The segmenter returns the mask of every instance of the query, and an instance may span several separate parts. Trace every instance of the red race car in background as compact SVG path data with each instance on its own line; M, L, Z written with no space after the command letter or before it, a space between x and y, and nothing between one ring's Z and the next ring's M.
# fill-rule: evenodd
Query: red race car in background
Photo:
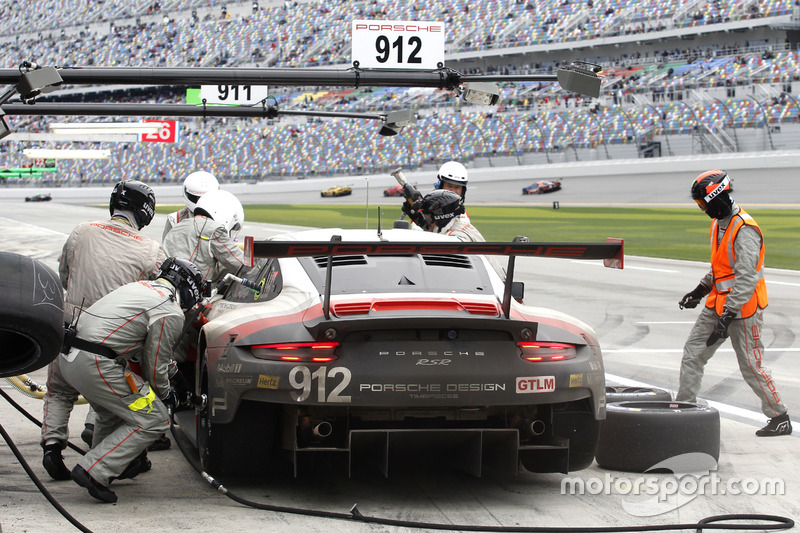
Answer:
M522 188L522 195L537 194L542 194L559 190L561 189L561 184L560 180L542 180L536 182L529 186Z
M403 196L403 190L402 186L398 184L392 187L388 188L383 191L383 195L386 197L392 197Z

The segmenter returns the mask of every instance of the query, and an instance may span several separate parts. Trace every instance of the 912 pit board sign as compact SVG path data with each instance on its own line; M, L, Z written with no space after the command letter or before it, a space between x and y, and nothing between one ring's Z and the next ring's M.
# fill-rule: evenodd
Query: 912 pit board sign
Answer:
M359 62L359 68L370 69L415 69L434 70L444 65L445 26L443 22L425 21L381 21L353 20L352 25L352 59Z

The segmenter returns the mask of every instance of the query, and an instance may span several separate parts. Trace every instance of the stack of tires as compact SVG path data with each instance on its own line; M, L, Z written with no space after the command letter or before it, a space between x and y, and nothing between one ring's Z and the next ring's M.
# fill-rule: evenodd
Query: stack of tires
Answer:
M606 469L629 472L646 472L668 460L688 453L703 453L718 460L720 448L720 421L718 411L703 402L684 402L672 401L669 391L653 388L606 387L606 418L601 425L596 461L599 466Z
M63 291L58 275L51 269L37 260L14 253L0 252L0 344L3 348L0 358L0 377L9 377L24 374L47 366L60 352L63 338Z

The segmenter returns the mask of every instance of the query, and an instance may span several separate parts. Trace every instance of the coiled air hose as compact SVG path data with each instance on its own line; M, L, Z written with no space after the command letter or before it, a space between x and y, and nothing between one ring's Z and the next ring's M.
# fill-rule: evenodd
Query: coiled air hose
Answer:
M8 377L4 378L15 388L28 397L42 400L48 389L44 386L40 385L31 378L24 374L21 375ZM81 405L89 403L81 394L75 404L76 405Z

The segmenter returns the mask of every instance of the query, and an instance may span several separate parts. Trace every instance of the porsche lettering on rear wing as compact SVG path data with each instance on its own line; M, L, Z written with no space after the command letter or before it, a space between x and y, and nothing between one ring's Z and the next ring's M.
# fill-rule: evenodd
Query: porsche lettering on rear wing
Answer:
M603 259L606 267L623 269L623 239L610 239L605 243L558 243L536 242L463 242L446 244L426 242L343 242L339 241L305 242L271 241L256 241L251 237L245 237L245 263L253 266L255 258L268 257L298 257L352 255L445 254L522 256L593 260Z
M503 315L509 319L512 297L515 256L560 258L578 260L603 260L606 267L620 269L624 268L624 243L622 239L608 238L606 243L562 243L528 242L526 237L516 237L513 242L455 242L451 243L411 242L342 242L340 237L334 236L331 241L255 241L253 237L247 236L244 243L245 264L253 267L256 258L279 257L328 257L323 310L326 319L330 319L330 303L332 263L332 256L349 255L450 254L473 255L496 255L509 256L502 305Z

